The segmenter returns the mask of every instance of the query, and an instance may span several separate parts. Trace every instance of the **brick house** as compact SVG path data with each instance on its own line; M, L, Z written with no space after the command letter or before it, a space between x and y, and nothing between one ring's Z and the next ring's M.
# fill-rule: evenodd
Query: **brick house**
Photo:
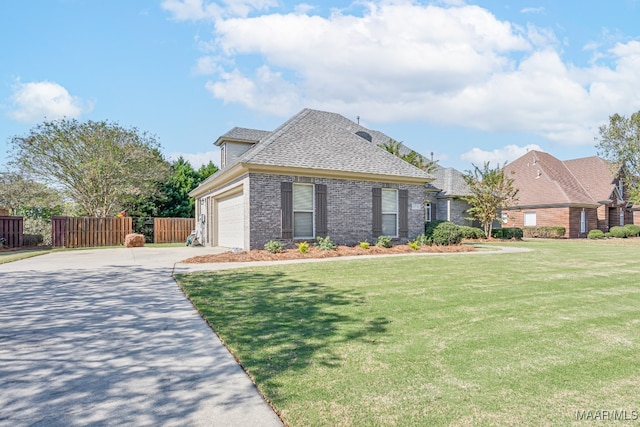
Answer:
M610 227L633 223L634 215L627 193L623 174L618 174L608 162L596 156L562 161L547 153L536 151L531 151L505 166L507 176L514 179L514 187L519 189L517 205L503 212L503 226L525 227L534 226L562 226L566 228L566 238L585 238L590 230L599 229L606 232Z
M452 222L459 225L474 226L480 226L476 221L472 221L468 219L467 210L471 207L463 198L471 194L463 178L463 174L454 168L436 165L436 169L432 174L435 179L427 186L426 221L444 220Z
M262 249L269 240L294 241L313 241L317 237L329 236L338 244L354 245L363 240L374 241L379 235L387 235L403 242L422 233L424 229L424 207L425 187L434 177L382 149L378 145L389 141L389 137L380 132L367 129L338 114L308 109L304 109L272 132L240 128L235 128L220 137L215 143L221 150L221 169L202 183L189 194L196 199L197 234L202 245L246 249Z

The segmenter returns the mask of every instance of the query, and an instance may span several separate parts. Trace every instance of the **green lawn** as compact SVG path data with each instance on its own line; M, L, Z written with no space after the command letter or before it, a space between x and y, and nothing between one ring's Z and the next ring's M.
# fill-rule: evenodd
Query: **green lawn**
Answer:
M0 264L2 264L20 260L40 255L46 254L52 251L49 249L31 249L27 250L3 251L0 251Z
M527 253L396 257L290 265L178 276L178 282L290 426L455 425L583 425L588 417L624 418L614 425L638 424L640 399L640 239L600 241L531 241L512 244L533 249Z

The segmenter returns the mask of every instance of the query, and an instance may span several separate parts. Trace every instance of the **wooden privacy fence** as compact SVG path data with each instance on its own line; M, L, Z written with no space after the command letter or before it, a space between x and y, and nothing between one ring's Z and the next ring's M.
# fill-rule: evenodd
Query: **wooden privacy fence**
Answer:
M58 216L52 218L52 246L72 248L81 247L114 246L123 245L126 235L134 232L133 218L129 217L118 218L114 217L103 218ZM195 226L195 218L153 218L153 243L167 243L186 242L187 238Z
M101 218L83 217L52 217L52 246L72 248L81 247L112 246L123 245L126 235L132 233L132 220L129 216L120 218L116 217Z
M15 216L0 216L0 239L3 239L3 245L10 248L14 248L23 246L23 236L24 224L23 217Z
M186 242L186 239L195 227L195 218L154 218L154 234L153 232L154 243L169 243Z

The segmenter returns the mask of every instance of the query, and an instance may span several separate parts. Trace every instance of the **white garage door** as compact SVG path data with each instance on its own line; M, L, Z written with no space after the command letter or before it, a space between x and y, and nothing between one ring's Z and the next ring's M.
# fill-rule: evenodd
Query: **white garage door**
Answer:
M219 200L218 203L217 227L218 233L218 246L233 248L244 248L244 215L243 194L241 193Z

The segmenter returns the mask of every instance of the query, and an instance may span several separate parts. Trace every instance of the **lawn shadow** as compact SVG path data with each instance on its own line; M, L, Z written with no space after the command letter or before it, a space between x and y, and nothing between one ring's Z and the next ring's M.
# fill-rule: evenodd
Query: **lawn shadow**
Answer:
M388 320L383 318L367 319L348 314L354 312L352 305L366 305L365 298L353 289L338 289L317 282L299 281L282 272L269 272L239 271L218 273L199 273L177 277L178 281L195 305L249 373L259 384L276 385L278 376L287 371L304 369L311 365L319 365L330 368L340 366L345 358L335 350L344 342L358 342L373 344L386 332Z

